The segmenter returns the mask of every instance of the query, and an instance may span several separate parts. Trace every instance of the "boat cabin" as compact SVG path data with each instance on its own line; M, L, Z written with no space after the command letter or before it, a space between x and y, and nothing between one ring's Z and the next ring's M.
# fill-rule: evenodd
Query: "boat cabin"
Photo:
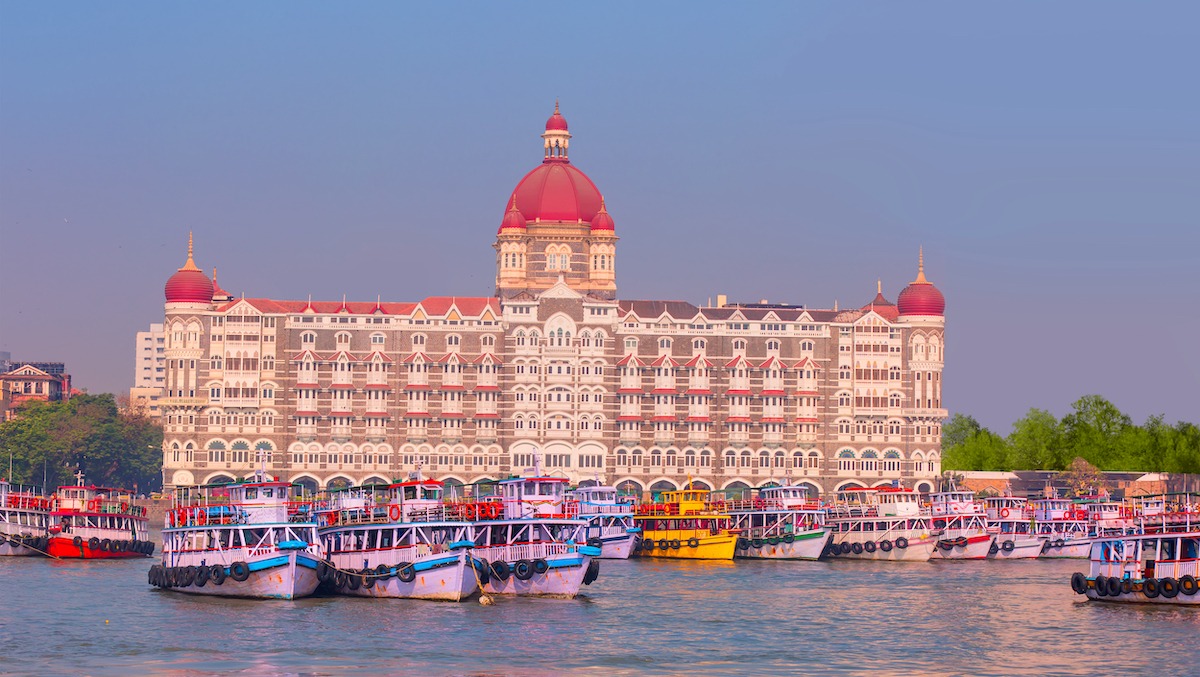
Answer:
M1128 578L1136 580L1173 578L1177 580L1185 576L1200 577L1200 532L1176 534L1156 534L1097 540L1091 547L1092 576L1101 574L1109 577Z
M401 521L418 521L442 518L443 500L445 488L442 482L430 479L415 479L390 485L387 490L386 501L389 507L389 516L395 516L391 506L399 506Z
M621 499L616 488L609 486L591 486L579 488L567 495L568 500L580 515L611 514L631 514L633 510L631 504Z
M809 498L807 487L801 486L786 485L782 486L766 487L758 489L758 497L768 509L799 510L816 510L820 508L817 499Z
M504 519L561 518L566 516L565 494L569 479L560 477L535 476L531 477L519 477L502 480L497 483L500 489L504 511Z
M1071 500L1055 498L1046 498L1033 500L1029 505L1032 509L1034 519L1039 521L1080 520L1086 519L1086 511L1078 506Z
M931 514L935 517L942 517L964 515L984 515L983 507L976 501L973 492L967 491L946 491L944 492L935 492L930 495Z
M133 493L127 490L103 487L92 485L70 485L59 487L56 494L57 512L100 513L112 514L117 513L127 513L131 511Z
M1026 513L1028 505L1027 499L1013 496L997 496L995 497L988 497L983 500L985 512L989 520L995 521L1002 520L1023 520L1027 519Z
M837 493L835 511L852 516L870 516L903 518L920 516L921 510L919 495L911 489L887 487L845 489Z

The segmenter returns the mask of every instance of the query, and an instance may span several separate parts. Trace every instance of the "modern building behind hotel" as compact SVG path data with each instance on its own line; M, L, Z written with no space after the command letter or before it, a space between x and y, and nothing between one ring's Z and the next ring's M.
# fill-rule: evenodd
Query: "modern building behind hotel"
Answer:
M186 264L167 280L165 310L164 483L168 486L241 477L264 463L272 475L317 486L390 480L420 467L426 475L464 484L521 472L535 463L581 482L599 481L633 491L678 487L689 480L718 490L792 480L824 493L844 486L893 484L929 489L940 470L941 378L944 353L944 299L918 266L916 278L892 304L881 292L856 309L811 309L793 305L719 303L707 308L680 301L619 300L617 285L618 236L600 190L567 158L571 135L557 107L543 134L543 161L521 179L506 202L495 238L497 291L491 297L433 297L411 302L306 301L232 297L196 266L190 241Z

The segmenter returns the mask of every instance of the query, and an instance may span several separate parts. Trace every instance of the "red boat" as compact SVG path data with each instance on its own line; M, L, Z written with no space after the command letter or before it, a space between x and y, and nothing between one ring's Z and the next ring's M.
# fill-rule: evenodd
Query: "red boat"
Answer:
M133 505L133 493L127 490L83 484L81 475L79 484L59 487L50 513L48 554L65 559L112 559L150 556L154 551L154 544L149 541L147 516L144 508Z

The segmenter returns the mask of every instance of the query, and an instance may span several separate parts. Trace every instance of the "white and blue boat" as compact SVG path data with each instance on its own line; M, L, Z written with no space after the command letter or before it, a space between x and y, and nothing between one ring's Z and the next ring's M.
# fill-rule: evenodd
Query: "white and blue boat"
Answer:
M589 585L598 578L601 548L585 544L588 521L567 516L565 490L568 482L567 478L543 476L536 470L533 476L505 479L497 482L503 507L501 518L475 520L472 525L473 555L487 563L487 577L481 577L484 592L491 594L574 598L583 585Z
M579 488L567 495L567 514L588 521L585 531L586 545L601 548L600 559L628 559L639 541L642 529L633 524L634 509L631 502L622 500L616 487L599 485Z
M329 560L318 569L318 578L337 594L365 597L404 598L462 602L478 592L480 579L488 573L471 555L471 523L464 520L447 519L442 501L443 483L422 478L418 475L411 480L389 485L371 485L331 491L325 504L318 512L319 534Z
M192 594L253 598L296 599L311 595L318 586L317 569L326 558L307 501L293 500L293 492L302 489L285 482L267 480L261 473L252 480L233 484L204 485L177 488L172 508L165 517L161 563L150 568L148 582L157 587Z

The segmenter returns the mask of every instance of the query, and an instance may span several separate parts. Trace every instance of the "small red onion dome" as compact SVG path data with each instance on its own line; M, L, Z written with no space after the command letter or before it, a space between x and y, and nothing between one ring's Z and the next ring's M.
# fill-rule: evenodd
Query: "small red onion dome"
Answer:
M567 131L568 127L567 122L561 114L559 110L559 104L556 99L555 109L553 113L547 121L545 128L548 131Z
M166 303L199 303L208 304L212 302L214 288L211 281L196 265L193 258L192 236L189 234L188 256L184 266L180 268L168 280L164 289Z
M506 231L525 230L527 222L525 218L517 207L515 193L510 208L506 213L498 230L498 234Z
M900 292L897 301L897 307L900 316L943 316L945 307L944 296L934 285L926 280L923 270L923 250L919 255L919 265L917 278Z
M615 231L615 225L614 221L607 211L602 197L601 200L601 205L599 210L590 222L590 229L593 231Z

